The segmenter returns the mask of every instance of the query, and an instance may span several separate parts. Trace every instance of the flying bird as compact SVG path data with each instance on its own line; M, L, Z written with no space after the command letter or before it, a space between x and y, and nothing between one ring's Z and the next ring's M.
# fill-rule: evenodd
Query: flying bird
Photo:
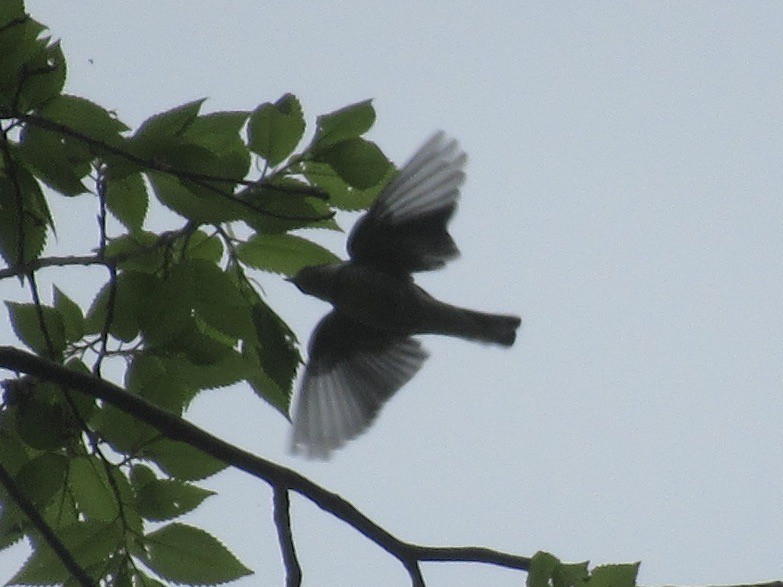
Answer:
M348 262L306 267L290 279L301 291L331 303L334 309L318 323L309 341L308 358L293 410L292 452L304 452L309 458L327 459L332 451L363 432L372 423L382 405L418 372L428 354L413 334L439 334L509 347L514 343L521 318L511 315L490 314L461 308L437 300L414 283L411 273L437 269L460 254L446 227L455 211L464 178L465 153L461 152L456 141L439 132L432 136L385 187L367 213L360 218L347 239Z

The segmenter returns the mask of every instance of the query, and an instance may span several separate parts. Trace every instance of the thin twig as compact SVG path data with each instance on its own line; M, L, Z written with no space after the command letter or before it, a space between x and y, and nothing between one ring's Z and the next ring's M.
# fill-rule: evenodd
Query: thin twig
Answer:
M273 489L273 506L274 520L277 532L286 573L286 583L287 587L300 587L302 578L302 572L296 555L291 528L290 513L290 504L288 490L283 487L275 485Z
M109 291L106 310L106 315L100 332L100 349L93 367L93 372L100 378L102 363L106 355L110 328L113 320L117 293L117 271L115 265L107 266L109 273ZM105 258L108 241L107 230L107 216L106 187L104 169L99 167L97 172L96 185L96 191L99 203L99 213L98 217L99 231L99 257Z

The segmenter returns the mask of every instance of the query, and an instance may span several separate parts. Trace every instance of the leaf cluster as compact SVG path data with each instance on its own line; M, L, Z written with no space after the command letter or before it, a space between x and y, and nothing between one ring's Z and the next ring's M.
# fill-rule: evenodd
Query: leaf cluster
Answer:
M123 366L127 391L180 416L200 391L244 381L263 399L287 418L293 380L301 359L297 339L281 317L266 303L249 271L253 269L290 276L304 266L337 261L331 252L292 231L308 228L338 229L334 211L366 209L395 170L377 146L363 136L376 120L369 100L318 117L310 141L305 143L306 124L300 103L291 93L247 111L203 113L203 99L151 116L133 131L115 113L84 98L62 93L68 67L60 44L44 34L46 28L25 13L22 0L0 2L0 230L0 254L6 265L0 275L17 277L30 290L30 302L5 304L16 337L38 355L78 371L99 376L106 361ZM158 585L160 580L205 584L228 581L250 573L214 536L176 520L212 494L195 484L226 466L185 443L171 440L126 413L52 382L19 376L4 382L0 413L0 467L95 583L103 581L116 585ZM60 557L46 543L18 501L0 491L0 549L28 536L34 553L10 582L17 584L76 584ZM92 254L54 259L41 256L56 225L49 203L53 195L94 200L97 219ZM35 276L47 267L87 264L105 266L107 280L84 309L56 285L45 304ZM165 206L180 227L160 234L147 229L147 217L152 204Z

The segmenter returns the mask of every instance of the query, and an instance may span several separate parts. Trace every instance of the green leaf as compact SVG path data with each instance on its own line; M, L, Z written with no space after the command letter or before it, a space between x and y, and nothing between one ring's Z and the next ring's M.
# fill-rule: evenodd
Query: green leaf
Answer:
M379 184L388 175L391 164L382 152L374 143L358 138L342 140L312 155L314 160L326 163L331 166L344 181L350 186L361 189L367 189Z
M241 351L254 369L247 379L254 391L287 418L294 378L301 360L296 338L285 322L268 306L260 298L256 298L252 313L254 325L258 333L258 345L244 344Z
M177 373L168 369L164 359L147 352L143 352L136 355L126 373L126 386L128 390L175 414L181 414L194 396L197 390Z
M60 357L66 346L65 328L62 316L56 309L41 305L39 309L33 304L9 302L7 300L6 305L8 309L13 330L24 343L39 355L55 358Z
M43 117L74 130L80 135L114 146L123 144L119 134L130 129L114 115L101 106L84 98L65 94L47 102L46 106L40 110L39 114ZM92 141L85 142L75 138L97 153L106 152ZM69 136L66 132L62 136Z
M201 231L196 231L188 239L184 256L190 259L195 259L208 261L213 263L217 263L221 260L224 251L223 244L219 237L215 236L209 236Z
M242 179L247 173L250 167L251 158L247 147L241 137L240 130L244 125L250 113L244 112L217 112L198 117L189 125L181 137L183 144L197 146L205 149L212 154L211 160L200 164L199 168L182 166L186 163L181 161L177 167L201 172L205 174L236 179ZM217 183L215 187L222 187L226 192L230 191L226 184Z
M266 185L259 190L246 195L248 201L259 213L245 216L244 221L258 233L273 233L284 232L298 228L306 227L339 228L333 218L334 213L324 199L289 193L288 191L276 190L274 186ZM306 184L300 184L310 189ZM293 182L286 182L287 186Z
M42 251L46 241L47 225L52 226L52 220L48 206L40 187L31 174L21 168L16 168L14 177L0 177L0 253L10 267L22 263L27 263L38 257Z
M124 225L132 232L141 230L148 207L149 199L146 187L141 174L135 173L116 179L108 178L106 186L106 205L110 212Z
M219 188L211 189L196 184L191 181L183 180L168 174L156 172L147 172L156 196L161 203L185 218L201 224L218 224L243 218L254 213L249 209L237 201L229 192ZM200 155L207 157L209 152L201 152ZM204 159L205 166L208 159ZM198 156L192 158L197 160Z
M24 536L22 521L24 517L14 504L8 500L4 502L3 506L0 510L0 551L19 542Z
M215 388L228 386L247 377L252 372L252 368L244 357L233 349L229 349L227 353L210 363L199 363L180 357L166 357L160 358L166 369L184 383L189 392L187 396L183 394L181 406L184 408L198 390Z
M57 492L65 484L68 464L68 459L64 456L53 453L44 453L27 462L17 473L15 481L20 491L34 504L38 507L44 506Z
M84 336L84 317L80 307L57 287L53 285L53 291L54 309L61 315L64 327L65 339L69 342L77 341Z
M342 210L351 211L365 210L374 202L379 194L397 171L391 164L385 177L374 186L366 189L358 189L347 184L335 171L329 164L313 161L306 161L304 165L304 175L311 182L328 193L330 202L333 206Z
M129 415L122 411L109 405L101 408L94 420L96 429L100 434L111 446L115 450L120 453L130 454L134 453L153 439L160 437L160 433L155 429L143 423L134 417Z
M110 240L105 250L105 256L117 260L117 266L124 270L131 270L149 274L155 274L168 263L166 256L172 249L160 245L158 237L154 232L137 231Z
M248 118L249 113L244 111L228 111L226 112L216 112L196 117L187 127L183 135L188 141L205 147L217 153L225 153L247 151L240 135L241 130Z
M139 452L139 456L153 460L164 471L169 475L184 480L195 480L207 478L226 468L226 464L185 443L166 439L161 439L147 446Z
M119 513L118 497L113 492L105 466L96 456L75 458L70 462L69 477L70 487L80 509L91 519L110 521L115 519Z
M31 19L25 19L9 24L0 31L0 48L3 59L0 66L0 105L21 112L26 112L38 108L52 99L63 89L66 73L66 64L59 42L52 42L50 37L40 35L44 28L41 24Z
M77 432L71 409L64 401L63 392L56 384L40 381L28 385L15 402L17 408L9 420L13 422L19 438L31 447L40 450L56 450L69 444ZM74 403L79 402L78 407L83 408L82 404L89 400L74 397Z
M134 141L149 146L162 143L167 143L170 138L182 134L195 120L206 98L202 98L179 106L149 118L142 123L134 134Z
M154 521L161 521L174 518L193 510L208 497L216 493L178 480L154 479L137 488L134 504L135 508L144 518Z
M249 146L251 150L267 160L270 165L275 166L288 157L293 151L301 139L305 129L305 124L300 103L293 94L286 94L274 104L265 103L258 107L251 115L248 127Z
M539 551L531 559L526 582L526 587L554 587L551 582L560 563L559 559L548 553Z
M639 567L639 563L631 563L629 564L620 564L597 566L592 572L588 583L590 587L635 587Z
M9 109L27 110L27 106L20 97L23 84L28 81L33 70L27 65L35 60L40 60L40 55L45 52L50 40L39 37L45 28L39 23L24 14L24 7L19 5L19 0L0 3L2 25L0 25L0 54L3 58L0 62L0 106Z
M339 258L326 249L310 241L300 237L288 234L256 234L248 241L237 246L236 251L238 256L241 261L255 268L291 276L295 275L300 269L306 266L327 264L340 262Z
M67 95L61 95L51 101L37 114L58 127L53 127L33 119L26 123L21 134L20 151L25 162L46 183L63 194L73 196L87 191L81 180L90 172L90 164L99 154L108 157L115 156L104 145L115 147L126 144L120 134L128 128L103 108L85 99Z
M236 339L243 338L253 338L255 334L250 323L250 309L249 304L235 284L231 276L217 267L214 263L194 259L181 264L182 270L188 272L190 282L196 284L193 299L193 309L198 317L215 329Z
M144 538L148 553L146 561L149 567L159 575L173 582L205 585L227 582L252 574L251 570L244 566L229 550L210 534L198 528L174 522L149 534Z
M119 525L90 520L74 523L58 532L58 538L80 566L95 576L101 576L107 559L122 546L123 538ZM51 584L64 584L72 579L70 573L63 567L58 555L51 550L45 542L41 541L35 548L33 555L27 560L20 571L10 580L8 584L26 584L30 585Z
M314 148L321 149L344 140L358 137L370 129L375 120L375 112L370 99L366 100L318 117L316 133L313 142Z
M112 281L107 282L98 293L89 310L85 322L85 328L88 333L101 333L105 327L106 322L110 320L108 332L120 340L128 343L138 336L140 329L139 317L145 309L145 304L151 292L156 286L158 281L154 276L136 271L124 270L117 275L114 294L112 294ZM163 328L167 325L165 319L159 327ZM109 309L110 301L113 305L111 313Z
M70 137L64 137L56 132L28 124L22 129L18 151L22 160L30 170L51 188L67 196L75 196L88 191L82 180L89 173L94 156L84 143Z

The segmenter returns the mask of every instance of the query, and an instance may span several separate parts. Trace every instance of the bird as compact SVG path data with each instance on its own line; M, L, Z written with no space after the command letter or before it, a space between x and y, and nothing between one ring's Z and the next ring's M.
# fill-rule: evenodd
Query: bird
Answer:
M510 347L514 344L521 317L468 310L438 300L414 283L412 273L439 269L460 253L447 228L456 209L465 175L466 156L455 141L440 130L427 140L385 186L367 212L358 220L347 239L348 261L303 267L290 280L300 291L330 303L334 308L316 325L308 345L308 358L292 410L291 452L326 461L333 452L368 428L385 402L417 373L429 355L415 335L436 334Z

